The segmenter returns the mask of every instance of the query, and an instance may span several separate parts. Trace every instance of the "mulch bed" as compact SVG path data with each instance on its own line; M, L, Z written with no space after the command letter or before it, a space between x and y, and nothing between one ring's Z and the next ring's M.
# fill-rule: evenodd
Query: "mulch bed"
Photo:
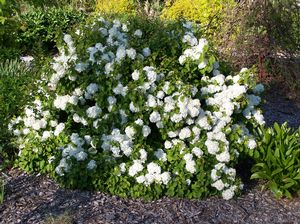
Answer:
M246 183L246 189L241 196L228 201L215 197L203 200L195 200L163 198L159 200L151 202L147 202L140 200L123 199L115 196L111 196L100 192L93 192L63 189L56 183L46 176L36 175L30 175L18 170L9 170L10 178L7 185L6 194L4 203L0 205L0 223L45 223L49 216L58 216L68 212L71 216L74 223L163 223L169 224L174 223L273 223L300 223L300 200L299 196L291 200L284 199L276 200L270 191L262 191L260 184L250 182ZM291 127L298 127L300 124L300 106L286 98L277 92L270 92L266 94L267 101L264 106L266 120L269 125L276 121L280 123L288 120Z

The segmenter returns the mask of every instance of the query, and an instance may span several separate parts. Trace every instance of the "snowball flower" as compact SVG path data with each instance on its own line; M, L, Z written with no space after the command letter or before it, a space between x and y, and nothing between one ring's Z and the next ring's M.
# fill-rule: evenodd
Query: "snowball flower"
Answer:
M220 191L224 189L225 186L223 182L221 181L223 180L217 180L216 182L211 185L212 186L216 188L216 189Z
M136 36L140 38L142 35L142 31L139 29L135 31L134 34Z
M129 176L135 176L136 174L144 169L143 165L139 162L141 161L135 160L132 166L130 166L128 172Z
M255 140L253 139L249 139L248 142L248 147L249 149L253 149L257 147L257 144Z
M64 130L65 126L65 124L63 123L59 123L56 127L54 133L55 136L57 136Z
M86 112L88 117L90 118L94 118L95 119L101 112L102 111L101 108L99 108L96 104L95 106L89 107Z
M161 120L161 116L157 111L153 111L150 115L149 120L151 121L149 122L155 123Z
M79 152L79 153L75 155L75 157L77 160L78 161L84 161L87 157L87 153L86 153L83 151Z
M86 89L89 94L93 95L99 90L99 86L95 83L92 83L88 85Z
M232 186L234 187L230 187L230 188L223 191L222 194L223 199L228 200L233 198L235 189L236 189L236 186Z
M134 136L136 132L134 128L130 126L128 126L127 128L126 126L125 132L128 137L128 138L132 139Z
M57 96L55 100L54 101L54 106L59 109L64 110L66 109L67 103L69 102L70 96L68 95L64 95L66 96Z
M134 71L131 75L133 80L137 81L139 78L140 73L139 72L138 70L134 70Z
M149 126L145 125L142 127L142 133L144 137L147 137L151 132L151 128Z
M131 59L133 59L131 60L135 59L136 55L136 50L132 48L128 49L126 51L127 56Z
M151 51L149 47L147 47L143 49L142 52L143 56L146 57L147 57L151 55Z
M157 149L159 150L155 151L154 155L160 160L163 161L167 161L166 153L161 149Z
M170 180L171 180L171 176L169 172L165 172L161 174L160 177L163 184L167 185Z
M87 169L92 170L97 167L96 162L95 160L91 160L87 165Z
M153 162L149 163L147 166L147 170L149 174L160 174L161 172L161 167L157 164Z
M198 147L194 147L192 150L192 153L199 158L203 155L203 151L199 148Z
M182 129L181 130L179 133L179 138L183 140L184 139L189 138L191 136L191 132L189 128L187 127L186 127Z

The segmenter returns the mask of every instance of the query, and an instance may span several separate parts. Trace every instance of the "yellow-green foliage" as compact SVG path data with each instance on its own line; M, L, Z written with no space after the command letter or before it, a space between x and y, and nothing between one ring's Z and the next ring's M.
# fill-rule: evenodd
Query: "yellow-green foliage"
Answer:
M97 12L108 13L133 13L135 8L134 0L97 0L96 9Z
M235 5L235 0L168 0L162 13L162 17L166 19L182 19L197 22L202 24L202 28L208 26L209 29L213 29L215 30L221 26L222 20L226 13L226 10Z

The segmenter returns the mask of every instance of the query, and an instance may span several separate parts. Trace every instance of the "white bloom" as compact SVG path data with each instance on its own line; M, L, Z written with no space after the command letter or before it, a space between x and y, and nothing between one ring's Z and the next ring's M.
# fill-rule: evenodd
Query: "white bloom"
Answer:
M88 64L87 63L83 63L81 62L77 64L76 63L75 70L80 73L84 71L88 68Z
M129 108L131 112L136 113L140 111L139 107L136 107L132 101L129 105Z
M223 182L221 181L223 180L218 180L211 185L211 186L215 187L217 190L222 191L223 190L225 186Z
M58 123L57 122L56 120L51 120L50 123L51 128L52 127L56 127Z
M135 31L134 34L136 36L140 38L142 37L142 31L139 29Z
M173 138L175 138L178 134L178 132L170 131L166 134L168 134L168 137Z
M63 123L59 123L56 127L54 133L55 136L57 136L64 130L65 126L65 124Z
M147 47L143 49L142 52L143 56L146 57L147 57L151 55L151 51L149 47Z
M164 146L166 149L170 149L172 147L172 143L171 142L167 140L166 142L165 140Z
M206 67L208 62L207 62L206 58L205 60L198 64L198 68L201 69L205 68Z
M125 96L127 92L128 88L127 85L125 88L121 83L117 83L119 84L113 89L113 91L116 95L120 95Z
M75 155L75 157L77 160L78 161L84 161L87 157L87 153L86 153L83 151L80 152Z
M78 100L79 100L77 96L71 96L69 99L69 103L74 104L72 105L77 105L78 104Z
M228 189L223 191L222 194L223 199L227 200L232 199L234 195L234 190L236 189L232 188L230 188Z
M157 73L154 71L147 71L147 75L146 73L148 79L150 83L154 83L156 81L157 77Z
M136 50L132 48L128 49L126 51L127 56L131 59L133 59L131 60L135 59L136 55Z
M202 157L203 153L204 152L200 149L201 148L195 147L192 149L192 153L199 158Z
M149 122L155 123L161 120L161 116L157 111L153 111L150 115L149 120L151 121Z
M149 94L148 96L147 105L149 107L156 107L157 105L156 99L153 95Z
M167 157L165 156L167 156L165 152L161 149L157 149L159 150L155 151L154 155L160 160L164 162L167 161Z
M64 110L66 109L67 103L69 102L70 96L68 95L64 95L66 96L57 96L55 100L54 101L54 106L59 109Z
M217 141L207 140L206 140L205 144L207 148L209 153L213 155L215 155L219 150L219 143Z
M145 180L146 180L144 175L140 176L139 175L136 179L137 182L141 184L145 182Z
M49 131L44 131L42 137L42 141L44 141L48 139L51 135L51 132Z
M125 132L127 136L131 139L133 139L134 136L136 132L134 128L130 126L128 126L127 128L126 126Z
M124 163L122 163L119 165L121 173L125 173L126 171L126 164Z
M143 165L139 162L141 161L135 160L134 161L134 162L132 166L130 166L128 172L129 176L135 176L136 174L144 169Z
M187 127L186 127L182 129L181 130L179 133L179 138L183 140L184 139L191 137L191 132L189 128Z
M86 112L88 117L90 118L94 118L94 120L97 116L98 117L102 110L98 106L94 105L96 106L89 107Z
M196 167L195 167L196 165L195 161L191 160L187 160L186 162L186 166L185 167L188 172L192 173L192 174L196 172Z
M135 122L135 124L142 126L144 123L142 119L137 119Z
M91 170L97 167L96 162L95 160L90 160L88 164L87 165L87 169Z
M125 58L126 54L126 51L125 46L122 45L118 47L116 54L117 59L120 60L124 58Z
M249 149L253 149L257 147L257 144L255 140L253 139L249 139L248 142L248 147Z
M161 167L157 164L153 162L149 163L147 166L147 170L149 174L160 174L161 172Z
M255 110L253 113L253 115L255 119L258 123L258 124L263 125L265 124L264 117L261 113L260 111Z
M109 96L107 99L107 100L110 106L111 105L112 105L116 104L117 100L116 97L113 96Z
M138 70L134 70L134 71L131 75L133 80L137 81L139 78L140 73L139 72Z
M171 180L171 176L169 172L163 172L160 176L161 180L163 184L167 185L170 180Z
M230 155L228 151L225 151L221 153L217 155L216 154L216 159L220 162L229 162L230 160Z
M144 162L147 160L147 153L145 149L141 149L140 152L140 159L143 163Z
M145 125L142 127L142 133L144 137L147 137L151 132L151 128L149 126Z
M162 91L158 91L156 97L159 99L163 99L165 95L166 94Z
M92 83L88 85L86 89L89 94L93 95L99 90L99 86L95 83Z

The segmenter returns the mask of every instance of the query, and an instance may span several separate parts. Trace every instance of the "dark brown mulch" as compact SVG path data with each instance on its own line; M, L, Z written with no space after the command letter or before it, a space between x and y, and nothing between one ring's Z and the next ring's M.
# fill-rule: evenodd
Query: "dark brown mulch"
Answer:
M7 186L7 193L4 204L0 205L0 223L43 223L50 215L57 216L62 214L67 211L73 217L74 223L181 223L300 223L300 201L298 197L292 200L276 200L269 191L260 191L258 185L252 189L247 191L240 197L227 201L215 197L204 200L173 199L165 198L151 202L144 202L140 200L130 200L108 195L103 193L62 189L53 181L45 176L28 175L13 169L10 173L12 177Z
M52 180L45 176L29 175L17 170L10 170L11 177L7 185L7 189L4 203L0 207L0 223L44 223L48 216L58 216L68 211L75 223L180 223L273 223L300 223L300 198L297 197L291 200L282 199L276 200L270 191L260 191L260 185L251 183L247 185L246 190L240 197L227 201L215 197L204 200L197 200L175 199L164 198L153 202L145 202L138 200L123 199L98 192L79 191L69 190L61 188ZM265 113L267 124L271 124L275 121L281 123L285 121L289 121L290 126L297 127L300 125L300 108L297 104L290 101L277 92L267 92L266 97L267 101L264 106Z

